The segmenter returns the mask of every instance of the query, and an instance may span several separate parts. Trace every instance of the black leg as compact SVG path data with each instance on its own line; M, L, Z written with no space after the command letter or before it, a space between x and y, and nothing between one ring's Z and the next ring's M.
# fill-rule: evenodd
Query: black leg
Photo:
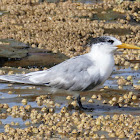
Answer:
M92 111L93 109L94 108L89 108L83 107L81 100L80 94L77 98L77 102L80 108L81 109L85 110L89 110Z
M83 106L81 102L81 99L80 94L77 98L77 102L79 106L79 107L83 109Z

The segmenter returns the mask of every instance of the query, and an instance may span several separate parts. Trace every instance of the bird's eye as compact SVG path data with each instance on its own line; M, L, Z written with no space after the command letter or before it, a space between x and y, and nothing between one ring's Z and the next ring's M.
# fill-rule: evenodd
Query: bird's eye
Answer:
M112 40L108 40L109 43L113 44L115 42Z

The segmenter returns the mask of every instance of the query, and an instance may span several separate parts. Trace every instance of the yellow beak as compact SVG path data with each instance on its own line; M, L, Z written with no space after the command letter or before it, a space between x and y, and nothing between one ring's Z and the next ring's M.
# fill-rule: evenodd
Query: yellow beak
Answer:
M123 44L116 46L119 48L134 49L140 49L140 47L135 46L133 45L122 43Z

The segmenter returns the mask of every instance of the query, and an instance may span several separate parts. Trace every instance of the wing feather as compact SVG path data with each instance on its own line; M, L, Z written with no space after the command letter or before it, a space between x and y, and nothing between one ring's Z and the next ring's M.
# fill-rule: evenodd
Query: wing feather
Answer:
M47 86L57 88L61 88L69 90L83 90L87 88L88 86L92 84L92 87L94 87L99 79L99 72L96 68L92 61L85 55L80 55L82 56L79 56L72 58L49 69L37 74L33 73L29 80L35 83L39 83L44 84ZM88 68L89 70L92 66L94 70L93 75L90 75L88 72ZM94 73L95 71L95 75Z
M87 90L94 88L99 82L100 84L100 73L98 69L95 65L93 61L89 59L87 55L86 54L84 55L78 56L67 60L47 70L35 72L33 72L26 74L10 75L6 75L0 76L0 79L13 82L23 83L41 85L45 85L50 87L59 88L70 90Z

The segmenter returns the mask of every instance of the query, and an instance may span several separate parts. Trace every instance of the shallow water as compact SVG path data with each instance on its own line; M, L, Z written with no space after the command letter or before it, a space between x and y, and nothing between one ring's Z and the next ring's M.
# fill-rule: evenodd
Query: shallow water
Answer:
M55 112L60 112L61 108L69 105L70 101L66 100L66 97L69 95L73 96L76 98L79 94L86 97L86 101L83 101L83 105L87 107L94 108L94 110L92 111L83 111L89 114L93 114L91 115L95 118L101 115L105 116L106 115L123 114L121 113L136 115L140 115L140 108L139 106L133 107L125 107L111 106L108 104L103 104L102 101L104 100L108 101L113 97L117 97L122 96L130 91L132 91L136 94L140 94L139 91L134 89L132 85L127 86L123 86L123 89L118 89L117 79L114 77L118 76L122 76L126 78L127 76L131 75L133 78L133 85L137 85L140 78L140 69L136 71L136 70L131 69L130 67L126 68L121 66L116 66L113 71L113 73L107 81L101 86L97 89L93 91L83 92L73 92L61 90L53 90L44 86L39 86L20 84L16 84L16 83L11 85L7 82L0 81L0 103L6 103L11 107L16 105L18 106L22 106L23 104L21 103L22 99L27 99L29 105L31 105L33 109L34 108L38 109L43 107L44 105L39 107L35 101L36 97L40 96L41 95L49 95L54 102L60 104L60 107L55 107ZM20 59L13 59L5 60L2 66L6 66L8 67L4 67L0 68L0 70L4 70L7 74L9 71L13 71L15 73L22 73L23 71L26 73L30 72L27 68L36 67L41 69L45 66L48 68L65 60L69 58L59 53L54 54L52 53L47 53L46 51L42 50L28 48L28 56L24 58ZM0 132L4 132L4 125L13 122L18 122L20 126L13 126L15 127L26 128L25 123L27 120L26 121L21 119L22 118L12 118L10 115L6 118L0 119L1 120L3 125L0 125ZM95 99L93 103L88 103L88 101L91 97L94 94L99 95L99 93L102 97L101 101ZM103 87L108 85L109 89L103 89ZM76 111L75 110L75 109L70 108L70 112ZM21 46L21 44L17 43L14 42L16 47L16 45ZM7 111L3 109L1 109L1 113ZM12 94L8 94L9 91L12 91ZM10 40L9 44L12 41L13 44L13 40ZM22 68L18 68L20 65ZM10 69L8 66L11 66ZM100 91L101 88L102 90L104 91Z
M124 107L112 106L108 104L103 104L102 101L104 100L109 101L113 97L118 97L122 96L132 90L136 95L140 95L140 91L135 89L134 89L132 85L127 86L123 86L123 89L118 89L117 79L115 79L115 76L121 76L126 77L130 75L133 76L133 84L138 86L140 78L140 69L136 71L130 68L125 68L120 65L119 70L117 65L114 69L113 73L107 81L101 86L97 89L93 91L83 92L72 92L61 90L55 91L55 92L51 89L44 86L38 86L19 84L14 84L10 86L8 82L4 82L0 81L0 103L7 103L11 107L16 105L19 106L23 106L22 102L21 104L22 99L27 99L29 105L30 105L34 108L38 109L44 106L38 106L35 100L37 96L44 95L49 95L54 102L60 104L60 107L55 107L55 112L60 112L61 108L69 105L69 101L65 99L69 95L76 96L80 95L86 97L86 101L83 101L83 105L87 107L91 107L95 109L92 111L83 110L80 112L84 112L87 114L91 114L95 118L101 115L105 116L109 115L113 116L115 114L131 114L134 116L140 116L140 100L136 101L139 105L135 107ZM20 73L24 70L26 73L31 72L25 68L29 68L36 67L40 69L44 67L48 68L65 60L67 57L61 54L57 54L47 53L43 50L34 50L30 49L28 53L28 56L23 59L18 59L7 61L7 60L2 63L2 66L10 66L16 68L0 68L1 69L7 72L12 70L15 73ZM115 22L118 18L123 19L125 18L125 15L114 12L108 10L106 14L102 13L99 8L99 12L96 14L94 14L91 20L105 20L108 22ZM19 118L12 118L10 115L6 118L0 119L2 121L2 125L0 125L0 132L4 132L4 125L13 122L18 122L20 126L13 126L11 127L26 128L25 123L26 121ZM123 29L105 29L105 33L119 35L126 35L131 33L131 30ZM94 100L94 103L88 103L88 99L89 100L93 94L102 95L102 100ZM89 0L85 1L79 0L75 2L92 3L97 2ZM108 86L110 88L100 91L104 86ZM0 109L0 113L7 111L3 109ZM74 112L76 110L70 108L70 112ZM107 132L101 132L100 130L99 134L104 134ZM18 69L19 66L24 67L23 69ZM12 94L8 94L9 90L13 92ZM88 17L79 17L82 18L90 18ZM0 12L0 16L4 13ZM32 89L29 87L33 87ZM97 1L100 2L102 1Z
M123 95L129 91L133 91L135 94L139 94L139 90L132 89L132 86L124 86L123 90L118 89L117 80L113 77L118 76L122 76L126 77L130 75L136 78L134 79L133 80L134 84L138 84L138 80L140 79L140 70L135 71L130 69L131 68L116 70L116 68L115 67L113 73L111 76L101 87L93 91L84 92L80 93L81 95L86 97L86 101L83 102L84 105L88 107L93 107L95 111L83 111L89 114L92 114L94 118L98 117L100 115L108 115L121 114L125 112L125 114L140 115L140 107L123 107L119 108L118 106L111 106L108 104L104 104L102 103L103 99L109 100L110 99L114 96L116 97L122 95ZM11 86L9 86L9 83L0 83L0 103L6 103L11 107L16 105L21 106L22 106L21 100L23 99L27 99L28 100L28 104L32 106L32 108L40 108L43 106L39 107L38 106L35 100L37 96L41 95L45 95L49 93L50 97L56 102L54 103L58 103L62 106L56 108L55 110L56 112L60 112L61 108L64 106L68 106L68 102L66 99L67 95L78 96L79 92L72 92L60 90L58 91L52 92L52 89L48 88L44 86L36 86L20 84L14 84ZM21 119L22 118L14 118L8 117L5 119L1 119L3 125L12 122L19 122L20 126L17 127L25 127L24 123L26 122ZM94 94L99 94L103 97L101 101L97 100L94 100L94 103L89 103L87 102L91 97ZM15 68L11 70L13 70L19 73L26 69L19 69ZM103 86L109 86L109 89L104 89L104 91L100 91L100 89L104 87ZM4 131L3 126L0 126L0 132ZM13 94L8 94L8 90L13 92ZM28 88L33 87L33 90ZM74 110L75 109L70 110L73 112Z
M0 11L0 16L3 15L2 11L1 13Z

